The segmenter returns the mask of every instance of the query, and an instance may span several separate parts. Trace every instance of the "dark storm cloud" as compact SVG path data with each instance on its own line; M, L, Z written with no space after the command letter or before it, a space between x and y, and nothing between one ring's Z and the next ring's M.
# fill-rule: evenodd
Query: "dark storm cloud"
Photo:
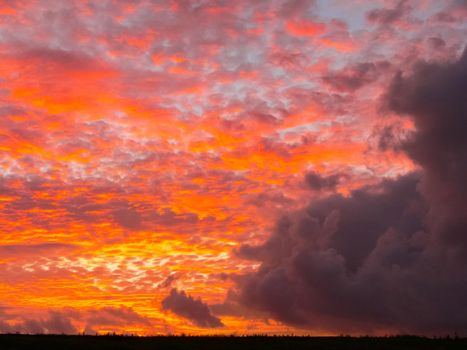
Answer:
M339 182L340 176L336 174L325 176L313 171L311 171L306 174L305 179L306 184L312 189L317 191L326 190L332 190L336 187Z
M405 77L400 74L393 81L387 96L387 104L389 108L396 112L409 115L415 123L416 131L402 146L408 155L424 169L421 187L430 205L429 219L432 225L433 232L443 241L449 241L467 254L467 145L467 49L456 63L448 64L436 64L420 63L415 67L413 75Z
M456 62L440 64L419 63L409 76L397 75L393 80L385 97L385 104L390 110L413 119L416 130L396 146L420 166L421 171L354 191L347 197L333 195L313 202L306 209L286 215L279 220L272 235L262 246L243 245L236 253L245 258L259 260L262 264L257 272L245 275L237 281L241 291L232 299L283 322L301 327L339 332L412 332L428 334L467 333L467 222L467 102L467 51Z
M212 315L207 305L199 299L195 299L187 294L183 291L179 291L175 289L172 289L169 295L163 299L162 304L163 309L171 311L180 316L188 319L200 327L211 328L223 327L223 324L220 319Z

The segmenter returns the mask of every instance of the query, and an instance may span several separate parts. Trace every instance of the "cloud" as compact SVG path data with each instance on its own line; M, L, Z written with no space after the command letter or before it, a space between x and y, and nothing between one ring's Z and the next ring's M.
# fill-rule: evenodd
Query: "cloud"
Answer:
M216 328L224 326L220 319L213 315L211 313L207 305L200 299L195 299L187 294L183 291L179 291L175 289L172 289L169 295L162 300L162 308L165 310L169 310L180 316L188 319L198 326L205 328Z
M22 318L20 321L13 324L6 322L0 320L0 333L10 333L17 332L25 334L77 334L78 330L72 322L72 318L65 314L67 312L56 311L50 310L47 317L32 318L26 317Z
M160 288L167 288L171 287L174 282L181 277L177 274L175 273L170 275L169 275L157 286Z
M466 335L467 317L467 276L465 272L467 265L467 144L465 133L467 119L467 50L457 61L445 63L418 63L410 75L398 74L393 80L385 96L385 105L391 111L405 115L415 123L415 131L406 138L394 142L420 167L419 171L353 191L348 197L333 195L312 202L307 208L282 216L270 237L264 244L257 246L242 245L237 252L240 257L261 261L261 266L257 272L244 275L238 279L239 293L232 299L285 323L304 328L340 332L372 333L405 332L428 334L458 333ZM319 186L321 182L320 176L311 176Z
M106 307L94 310L89 311L86 318L86 329L90 330L102 326L115 326L138 325L142 325L147 326L151 325L150 320L140 315L131 308L121 306L120 308L110 307Z
M438 37L429 37L427 40L428 45L434 49L439 50L443 49L446 45L446 42L442 39Z
M368 62L360 63L345 69L332 73L328 73L323 79L324 82L339 91L348 92L353 92L371 83L383 75L391 66L389 62L383 61L376 62Z
M380 24L389 25L397 21L401 18L408 12L412 9L409 5L407 5L408 1L402 0L393 8L380 8L372 10L367 13L367 19L371 22Z
M337 174L330 175L328 176L324 176L315 171L311 171L306 174L305 179L306 184L312 189L317 191L326 190L333 190L338 184L341 176Z
M148 327L152 325L151 320L140 315L131 308L122 306L120 307L106 307L81 311L72 308L64 309L48 310L44 315L26 315L13 309L7 309L8 313L0 309L0 333L15 333L17 332L25 334L76 334L80 332L81 327L84 327L86 333L98 333L99 329L103 328L107 331L110 329L121 332L126 327L133 325Z
M65 252L69 252L77 248L77 246L72 244L60 243L41 243L37 244L18 244L0 245L0 256L7 256L30 255L44 255L61 253Z
M465 179L467 172L467 139L465 135L465 128L467 124L467 101L466 97L467 85L467 49L457 62L449 64L430 64L422 62L415 66L413 75L406 77L399 73L393 81L386 97L388 108L398 113L410 115L417 130L401 146L412 160L424 169L422 181L420 185L424 194L430 205L429 219L434 232L439 239L455 244L467 256L467 237L465 233L467 226L467 183Z

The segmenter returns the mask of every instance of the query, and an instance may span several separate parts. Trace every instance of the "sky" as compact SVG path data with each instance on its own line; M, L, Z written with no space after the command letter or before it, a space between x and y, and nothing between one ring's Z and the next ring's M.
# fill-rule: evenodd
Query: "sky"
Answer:
M467 334L467 50L467 1L405 0L398 1L326 0L179 0L1 0L0 5L0 332L89 334L113 332L142 335L167 334L420 334L424 335Z

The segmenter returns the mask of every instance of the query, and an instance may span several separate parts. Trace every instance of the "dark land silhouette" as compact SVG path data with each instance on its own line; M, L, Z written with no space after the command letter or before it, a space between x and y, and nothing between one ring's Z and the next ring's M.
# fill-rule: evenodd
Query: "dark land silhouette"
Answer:
M387 349L408 350L425 349L429 350L454 349L467 349L467 338L448 337L438 338L429 338L413 336L373 337L352 337L348 336L330 337L267 336L161 336L145 337L110 335L105 336L71 335L36 335L2 334L0 338L0 349L5 350L29 349L52 350L91 350L96 349L129 350L164 349L177 350L182 349L211 350L250 350L272 349L297 350L303 349L324 350L357 349L361 350L370 349Z

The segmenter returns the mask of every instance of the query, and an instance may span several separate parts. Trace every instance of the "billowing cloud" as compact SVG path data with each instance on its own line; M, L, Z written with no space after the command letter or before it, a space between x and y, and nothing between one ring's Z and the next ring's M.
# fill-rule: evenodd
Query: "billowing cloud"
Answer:
M178 315L188 319L200 327L209 328L223 327L223 324L220 319L213 315L210 311L208 305L204 303L201 299L196 299L188 295L183 291L179 291L175 289L172 289L169 295L161 301L163 309L171 311Z
M465 272L467 261L467 199L465 177L467 173L467 142L464 131L467 120L467 51L456 62L440 64L422 62L415 66L413 73L407 75L397 74L384 98L389 110L409 116L415 125L415 131L399 145L419 167L421 171L354 191L347 197L334 195L312 202L306 209L286 215L278 222L272 235L264 244L257 246L244 245L236 252L245 258L259 260L262 264L257 272L245 275L238 282L241 288L239 299L242 304L255 308L283 322L305 328L333 331L362 332L410 332L430 334L465 333L467 322L467 276Z
M467 124L467 102L466 98L467 80L467 49L456 63L448 64L434 64L420 63L414 68L415 72L411 76L405 77L400 74L393 81L387 96L388 107L396 112L410 115L415 125L416 130L403 145L405 152L424 170L421 188L430 204L429 220L433 231L438 239L445 244L455 245L462 253L467 255L467 238L465 234L467 227L467 185L465 178L467 171L467 139L464 132L464 128Z

